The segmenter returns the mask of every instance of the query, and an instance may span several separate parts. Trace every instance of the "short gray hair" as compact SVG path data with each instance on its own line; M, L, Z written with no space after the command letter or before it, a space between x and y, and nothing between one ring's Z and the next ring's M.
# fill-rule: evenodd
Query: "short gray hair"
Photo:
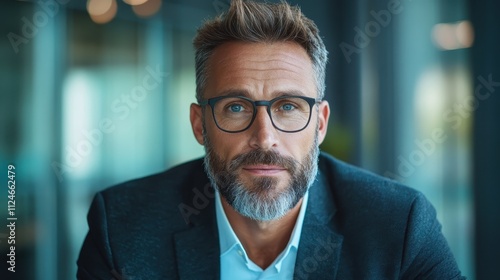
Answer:
M325 77L327 58L328 53L320 36L319 31L314 22L306 17L298 7L293 7L283 1L279 4L261 3L252 1L232 0L228 11L211 20L206 21L198 30L193 42L195 49L196 95L198 103L203 99L208 73L208 61L216 48L224 43L233 41L252 42L284 42L289 41L298 43L306 50L313 64L319 99L324 98L325 84Z

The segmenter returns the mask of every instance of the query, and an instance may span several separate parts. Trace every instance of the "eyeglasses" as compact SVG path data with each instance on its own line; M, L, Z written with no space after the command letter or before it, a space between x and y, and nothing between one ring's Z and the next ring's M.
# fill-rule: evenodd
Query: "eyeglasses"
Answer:
M223 131L230 133L236 133L244 131L250 127L254 121L257 113L257 106L266 106L268 114L274 127L281 131L289 133L299 132L307 127L310 121L312 109L313 105L322 102L313 98L301 96L281 96L268 101L262 100L258 101L254 101L248 98L240 96L221 96L200 101L200 105L203 106L209 105L212 110L212 115L217 127Z

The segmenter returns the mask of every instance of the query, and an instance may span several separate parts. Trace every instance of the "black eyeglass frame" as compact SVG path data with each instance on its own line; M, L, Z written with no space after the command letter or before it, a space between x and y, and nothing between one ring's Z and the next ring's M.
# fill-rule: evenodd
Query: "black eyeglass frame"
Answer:
M294 96L286 95L284 96L280 96L268 101L266 100L259 100L255 101L249 98L242 96L222 96L206 99L208 100L201 100L199 103L200 106L204 106L208 105L211 107L212 115L214 121L217 127L221 130L228 133L237 133L242 132L250 128L254 121L256 117L257 113L257 106L266 106L266 110L270 118L273 127L280 131L287 133L294 133L299 132L305 129L309 125L312 114L312 110L314 105L322 102L323 101L314 98L303 96ZM308 103L310 107L309 116L307 122L303 128L296 130L290 131L281 129L275 125L274 121L271 114L270 109L275 102L287 98L299 98L304 100ZM240 98L245 100L251 103L253 107L253 115L251 120L248 125L244 128L236 131L232 131L224 129L220 127L215 116L215 112L214 107L217 102L227 98Z

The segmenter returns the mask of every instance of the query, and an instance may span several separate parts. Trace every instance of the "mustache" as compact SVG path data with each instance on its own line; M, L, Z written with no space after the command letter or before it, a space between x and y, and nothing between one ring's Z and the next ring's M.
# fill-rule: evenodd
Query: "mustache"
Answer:
M260 149L256 149L251 151L247 153L241 154L235 157L231 162L228 168L228 171L233 172L242 166L247 165L258 165L256 164L274 165L279 166L288 170L293 173L301 164L292 157L283 156L278 153L274 151L264 151Z

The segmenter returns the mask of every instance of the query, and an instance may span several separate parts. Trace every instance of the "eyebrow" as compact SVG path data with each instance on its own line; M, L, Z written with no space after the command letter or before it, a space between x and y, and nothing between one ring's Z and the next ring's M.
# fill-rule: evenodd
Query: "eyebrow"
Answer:
M231 89L223 91L221 93L216 96L223 96L232 97L241 96L253 99L249 92L245 90L238 90ZM307 96L305 93L299 90L290 90L286 91L280 91L274 92L270 95L272 95L271 99L283 96Z

